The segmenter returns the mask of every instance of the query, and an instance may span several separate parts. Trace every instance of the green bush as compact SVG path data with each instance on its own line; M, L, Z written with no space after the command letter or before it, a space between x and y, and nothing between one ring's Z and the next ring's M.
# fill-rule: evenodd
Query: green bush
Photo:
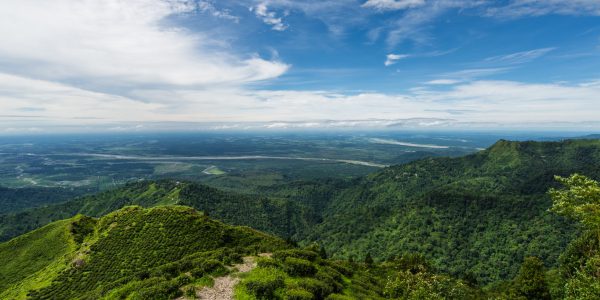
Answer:
M329 294L333 293L333 287L329 286L326 284L316 279L310 278L303 278L297 283L301 288L308 291L314 295L316 299L325 299Z
M331 294L325 299L328 300L354 300L355 298L343 295L337 294Z
M259 267L268 268L280 268L280 264L276 261L273 259L266 257L260 257L256 260L258 268Z
M284 286L284 282L285 274L281 271L277 269L269 268L256 268L248 277L244 279L243 284L248 293L253 295L259 299L274 299L276 290Z
M303 259L310 261L315 261L319 256L318 254L312 251L296 249L289 249L291 250L286 250L278 251L274 252L272 257L277 260L282 261L283 261L288 257L298 258Z
M317 271L316 267L309 261L303 259L291 257L286 257L283 265L284 269L289 275L294 276L310 276L314 275Z
M313 299L314 295L311 293L305 290L299 289L290 289L292 290L287 290L285 294L286 295L285 299L288 300L309 300Z

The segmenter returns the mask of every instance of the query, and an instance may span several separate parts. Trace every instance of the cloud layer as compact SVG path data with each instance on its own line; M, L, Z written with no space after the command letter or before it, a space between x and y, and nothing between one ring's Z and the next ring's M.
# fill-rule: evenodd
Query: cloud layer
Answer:
M389 91L363 91L359 80L351 82L358 92L342 92L325 89L279 89L265 84L287 73L292 65L279 60L276 49L271 51L274 58L266 59L247 49L242 49L221 36L218 30L204 30L194 20L209 16L240 27L243 17L213 1L161 0L53 0L49 1L5 0L0 6L0 132L44 130L50 124L130 129L157 123L196 124L200 123L255 124L253 128L379 127L400 126L426 127L476 123L519 124L562 122L594 122L598 119L600 87L599 81L560 83L521 82L514 80L490 80L492 75L503 74L558 50L546 45L523 51L503 53L481 59L483 66L469 66L450 72L438 72L408 88ZM596 1L575 0L564 5L557 1L520 0L496 7L486 1L369 0L365 2L343 1L239 0L246 14L266 31L278 35L289 34L295 29L286 16L301 13L311 20L318 20L334 34L343 35L345 26L360 24L364 16L400 13L392 22L377 23L388 45L392 48L408 40L424 43L428 40L429 23L450 10L472 9L485 18L514 18L547 14L600 15L600 7ZM393 49L383 49L376 58L377 67L389 73L397 71L380 65L385 55L384 65L404 64L418 55L400 54ZM437 57L439 52L429 52L420 57ZM242 129L251 125L218 125ZM120 124L136 124L129 127Z

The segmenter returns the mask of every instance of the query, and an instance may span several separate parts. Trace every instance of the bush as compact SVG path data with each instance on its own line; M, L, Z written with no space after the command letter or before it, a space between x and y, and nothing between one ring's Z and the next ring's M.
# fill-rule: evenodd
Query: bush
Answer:
M353 300L354 298L348 296L337 294L331 294L325 299L330 300Z
M246 290L251 294L255 296L259 299L274 299L276 290L284 286L284 282L285 274L279 270L271 268L256 268L247 278L243 280L243 284Z
M286 291L286 299L289 300L310 300L314 298L313 294L305 290L299 289L292 289Z
M217 272L219 272L227 268L219 261L214 259L209 259L202 263L202 270L203 270L205 274Z
M297 283L303 289L310 292L314 295L316 299L325 299L328 295L333 293L333 287L329 286L321 281L311 278L304 278Z
M280 268L280 264L276 261L270 258L266 257L260 257L256 260L258 268L259 267L268 268Z
M295 249L290 249L292 250L286 250L278 251L274 252L272 257L277 260L282 261L283 261L288 257L298 258L303 259L310 261L314 261L318 258L318 254L312 251Z
M284 263L284 269L289 275L294 276L310 276L314 275L317 271L316 267L309 261L302 259L291 257L286 257Z

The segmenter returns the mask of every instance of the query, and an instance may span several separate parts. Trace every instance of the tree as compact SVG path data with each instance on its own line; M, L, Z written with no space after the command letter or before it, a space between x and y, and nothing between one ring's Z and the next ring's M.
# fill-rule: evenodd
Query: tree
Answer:
M538 257L526 257L514 282L514 292L517 297L524 297L527 299L551 299L551 298L545 275L545 268L543 263Z
M566 189L551 189L549 193L553 200L552 211L578 221L585 229L579 238L572 241L560 258L561 262L560 269L561 275L565 281L564 288L565 299L600 299L600 187L598 182L578 174L574 174L567 178L557 176L556 179L564 185Z
M371 265L374 263L373 259L370 253L367 253L367 254L364 261L365 263L366 264L370 266Z
M551 210L558 214L571 218L578 221L588 229L600 229L600 187L597 181L588 178L582 175L574 174L567 178L556 176L555 179L564 185L567 189L550 189L549 193L553 200L553 204Z

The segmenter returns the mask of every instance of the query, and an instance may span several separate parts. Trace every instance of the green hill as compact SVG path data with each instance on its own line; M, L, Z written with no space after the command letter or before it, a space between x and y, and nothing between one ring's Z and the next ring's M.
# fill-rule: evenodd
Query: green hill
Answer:
M291 236L313 225L319 220L315 212L306 206L294 201L280 197L270 197L240 194L222 191L202 184L169 180L136 182L128 184L123 187L94 195L79 198L59 204L50 205L12 214L0 215L0 241L14 237L54 221L72 217L77 214L82 214L98 217L128 205L139 205L145 207L151 207L163 205L184 205L196 208L215 218L231 224L248 226L283 237Z
M208 274L226 272L224 265L240 260L243 255L272 251L289 247L284 241L246 227L235 227L210 219L192 208L179 206L164 206L145 210L138 206L129 206L111 213L99 219L81 216L53 223L0 245L0 299L22 299L27 295L32 299L97 299L110 296L109 291L124 296L134 293L152 295L154 299L173 297L180 294L180 287L190 284Z

